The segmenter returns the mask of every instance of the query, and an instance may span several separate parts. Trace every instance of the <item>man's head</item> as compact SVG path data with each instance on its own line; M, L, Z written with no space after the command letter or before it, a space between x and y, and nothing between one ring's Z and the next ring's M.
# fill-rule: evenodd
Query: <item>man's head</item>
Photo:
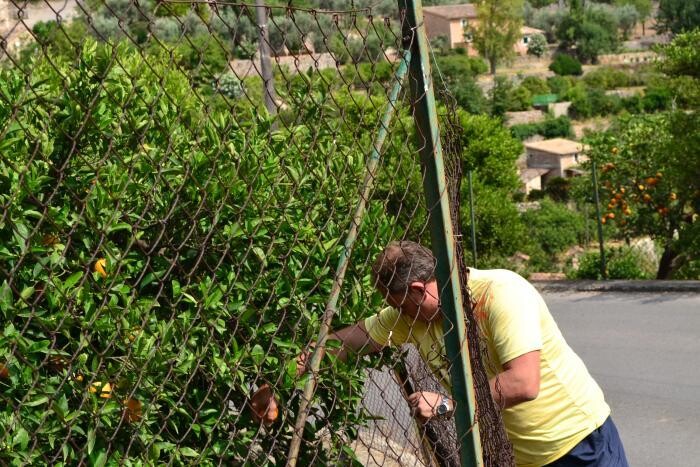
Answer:
M377 258L372 267L372 271L374 282L378 290L385 298L390 305L413 318L425 321L433 321L441 318L439 311L439 295L434 273L436 261L430 250L414 242L406 241L391 242Z

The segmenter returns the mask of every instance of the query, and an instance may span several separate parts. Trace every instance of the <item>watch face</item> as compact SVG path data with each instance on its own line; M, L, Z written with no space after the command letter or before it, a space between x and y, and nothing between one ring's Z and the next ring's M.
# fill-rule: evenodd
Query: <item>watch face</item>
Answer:
M447 413L448 409L447 404L443 402L444 403L439 404L437 408L437 414L439 415L443 415Z

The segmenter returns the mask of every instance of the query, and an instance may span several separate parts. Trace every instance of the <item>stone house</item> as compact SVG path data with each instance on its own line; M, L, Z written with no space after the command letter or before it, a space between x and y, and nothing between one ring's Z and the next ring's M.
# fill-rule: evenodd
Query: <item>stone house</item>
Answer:
M428 6L423 8L424 21L427 35L429 39L440 37L446 37L450 48L464 47L470 56L475 56L479 54L472 45L472 38L469 30L478 26L477 10L474 4L467 3L463 4ZM521 37L513 47L517 55L527 55L529 41L532 36L543 31L523 25L521 29Z
M525 143L525 165L520 171L520 178L524 185L526 195L533 189L543 189L547 181L555 177L568 178L576 176L581 173L577 166L589 158L584 154L588 147L578 142L562 138L545 140Z

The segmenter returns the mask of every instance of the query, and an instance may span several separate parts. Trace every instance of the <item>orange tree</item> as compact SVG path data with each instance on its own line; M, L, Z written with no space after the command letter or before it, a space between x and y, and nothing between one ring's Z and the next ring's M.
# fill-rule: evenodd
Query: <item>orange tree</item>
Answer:
M332 284L332 273L364 170L364 157L353 136L339 125L294 123L288 130L272 132L265 118L247 119L208 108L187 77L166 58L145 55L124 45L110 46L87 40L77 57L31 58L25 68L0 71L0 445L0 464L149 464L283 462L298 402L295 356L317 334L318 320ZM357 408L363 375L354 365L335 362L320 377L316 416L305 436L318 443L321 432L328 433L326 455L343 446L364 415ZM379 202L370 202L363 229L373 234L359 240L356 257L369 258L392 236L401 235ZM375 305L367 269L361 264L350 271L350 293L343 296L343 321L352 323ZM278 422L267 428L258 424L246 407L253 388L268 383L284 402Z
M664 57L659 67L666 72L668 85L679 101L690 105L687 109L661 114L620 118L608 132L596 135L590 139L591 149L590 155L598 164L604 208L603 222L615 222L625 236L648 235L659 240L664 248L657 274L658 279L669 278L678 270L680 277L696 277L700 272L698 265L700 258L698 245L700 201L700 158L698 151L700 140L700 117L697 111L697 104L700 98L700 70L699 66L700 30L691 33L679 35L670 45L661 50Z

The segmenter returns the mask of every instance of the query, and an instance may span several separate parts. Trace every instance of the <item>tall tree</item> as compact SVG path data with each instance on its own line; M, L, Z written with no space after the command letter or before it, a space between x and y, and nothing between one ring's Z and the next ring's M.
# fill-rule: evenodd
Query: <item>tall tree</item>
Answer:
M602 194L609 196L607 219L616 222L621 232L630 237L651 236L664 247L657 274L657 279L669 279L679 272L681 278L699 278L700 272L700 152L700 29L693 32L681 34L669 45L662 49L661 70L666 73L669 86L678 102L686 102L688 107L661 114L627 117L619 119L609 131L591 137L589 155L598 163Z
M476 48L489 62L491 74L495 75L497 64L510 57L514 54L513 46L520 37L520 30L523 20L523 0L476 0L478 24L472 29L473 41Z
M645 33L645 23L647 19L651 16L652 10L652 0L615 0L615 4L619 6L630 5L636 9L639 14L639 19L641 22L643 29L643 36Z
M670 32L677 34L686 31L690 31L700 26L700 0L661 0L659 4L659 9L657 15L657 31L662 32Z

